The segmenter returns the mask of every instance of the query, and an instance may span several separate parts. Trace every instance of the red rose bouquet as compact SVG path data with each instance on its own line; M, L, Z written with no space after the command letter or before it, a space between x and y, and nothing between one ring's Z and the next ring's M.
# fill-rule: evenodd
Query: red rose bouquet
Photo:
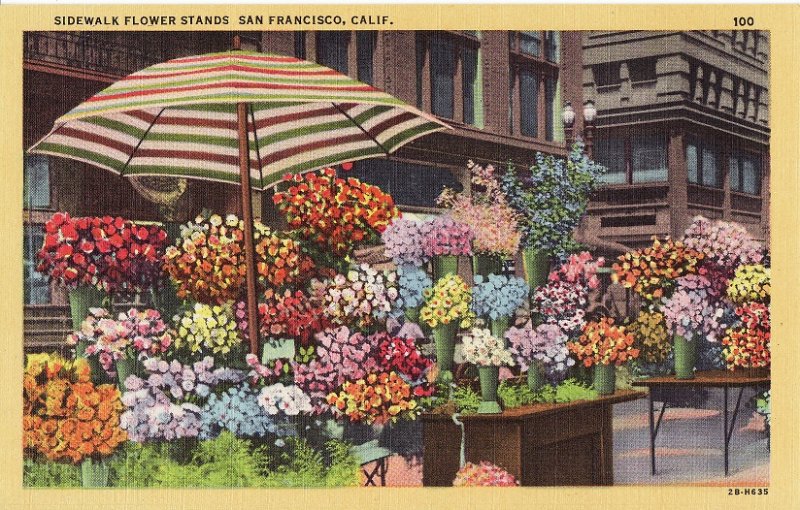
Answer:
M288 175L283 179L290 184L288 190L274 194L274 202L285 215L290 226L298 230L303 239L311 241L324 252L329 252L338 257L350 255L356 243L375 241L387 227L392 219L401 216L391 196L376 186L364 183L354 178L338 178L334 169L327 168L318 173Z

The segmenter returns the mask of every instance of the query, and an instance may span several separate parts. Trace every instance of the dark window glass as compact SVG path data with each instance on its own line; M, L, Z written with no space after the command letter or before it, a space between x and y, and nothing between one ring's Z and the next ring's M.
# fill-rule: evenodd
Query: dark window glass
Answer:
M307 59L306 46L306 31L294 31L294 56L300 59Z
M559 63L560 45L560 33L556 31L547 31L545 34L545 58L549 61Z
M545 139L548 141L553 141L554 137L554 106L556 87L556 80L553 78L547 78L545 82Z
M509 75L509 109L508 113L509 119L509 128L511 133L513 133L515 128L514 118L515 112L516 83L517 74L515 70L511 68Z
M720 174L720 169L721 170L717 153L713 148L704 145L702 152L702 182L704 186L720 187L721 183Z
M524 136L536 137L538 134L538 109L539 79L537 74L529 70L521 70L519 74L520 99L520 131Z
M519 51L522 53L537 57L539 57L541 53L541 32L535 31L530 31L526 32L519 32Z
M721 187L722 180L721 169L721 160L718 150L712 145L704 141L692 138L687 142L686 151L687 165L688 173L687 177L689 182L703 186L714 187Z
M373 62L377 33L372 31L360 31L356 32L357 42L357 66L358 80L365 83L373 84Z
M455 62L455 51L453 43L448 37L437 34L431 38L431 50L430 54L432 107L432 112L439 116L452 119L454 115L454 84Z
M632 179L633 183L666 181L668 176L667 165L667 146L666 137L660 134L654 135L637 135L633 136L631 145L632 157Z
M620 62L612 62L593 66L594 79L597 86L603 86L616 85L621 83L620 66Z
M686 154L688 173L688 182L696 184L700 184L700 174L698 170L700 164L697 145L693 142L688 142L686 148Z
M626 161L625 146L624 139L619 137L604 138L597 139L595 143L594 158L596 161L606 167L606 172L602 177L602 181L608 184L624 184L627 182Z
M46 276L36 271L37 260L36 255L39 250L42 246L44 241L44 233L40 225L24 225L23 251L24 304L45 304L50 302L50 290L48 281Z
M462 78L463 88L462 92L463 98L463 120L465 124L475 125L475 87L478 74L478 51L474 48L464 47L462 54Z
M321 64L344 74L348 74L348 53L349 33L338 31L321 31L317 33L317 61Z
M352 170L341 175L345 177L355 177L362 181L378 186L385 192L391 194L397 204L408 206L436 207L435 200L446 186L460 192L464 188L451 171L445 168L403 162L381 158L377 158L355 162Z
M641 59L636 59L628 62L629 75L632 82L636 82L651 81L656 79L656 58L643 58Z
M50 174L48 157L43 155L25 155L23 199L24 207L28 209L41 209L50 207Z
M416 50L416 104L419 109L423 108L423 74L426 52L424 35L420 33L417 33L415 38Z
M760 161L758 157L742 153L736 153L730 157L729 164L729 179L730 189L734 191L756 195L760 194L761 190L761 181L762 177Z

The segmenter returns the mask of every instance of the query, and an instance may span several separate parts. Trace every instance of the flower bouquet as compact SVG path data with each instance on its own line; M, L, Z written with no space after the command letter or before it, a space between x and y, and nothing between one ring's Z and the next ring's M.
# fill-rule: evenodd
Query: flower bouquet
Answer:
M482 400L477 413L484 414L500 413L501 409L497 399L497 389L499 381L499 367L505 365L514 365L511 353L506 349L504 339L493 336L489 329L474 327L469 333L462 338L462 353L465 361L474 364L478 367L482 398Z
M385 245L385 252L386 256L390 257L396 266L412 266L419 267L426 263L430 257L423 251L423 241L421 227L423 224L415 220L403 218L395 218L381 235L381 239Z
M353 380L363 378L367 372L373 371L378 367L373 355L376 344L374 342L374 335L369 337L359 332L352 332L346 327L342 326L335 329L319 332L316 336L316 350L319 360L331 363L335 366L338 373L342 378Z
M84 487L106 486L109 472L103 459L111 455L127 438L126 432L119 427L122 405L118 389L112 385L94 385L91 381L89 367L85 359L66 361L57 355L40 354L28 356L23 383L23 446L27 452L36 452L54 461L69 461L75 464L82 463L81 469Z
M429 288L424 290L425 303L420 312L420 319L432 329L436 345L437 361L440 378L451 371L455 346L455 337L459 328L471 328L475 316L471 309L472 292L465 282L457 275L446 275L437 281L433 288Z
M726 279L732 275L735 268L741 265L758 264L763 260L763 246L753 238L743 226L737 223L720 220L713 221L701 216L696 216L691 224L685 231L683 242L687 248L705 255L705 260L704 264L710 272L714 272Z
M415 323L419 321L419 316L420 308L424 302L424 290L433 287L433 282L426 272L420 268L414 266L407 265L398 267L397 271L398 285L398 297L394 305L395 310L399 311L398 315L404 311L406 318L410 321Z
M502 338L508 328L509 322L519 307L526 301L529 291L528 286L524 279L512 276L490 274L486 277L479 275L474 276L475 285L472 290L472 309L477 316L488 320L493 334L498 337Z
M386 229L392 220L401 215L391 196L376 186L364 183L354 178L337 178L335 169L327 168L317 173L286 175L283 180L290 186L286 191L276 193L273 198L275 204L283 212L290 227L297 230L302 239L312 242L322 251L340 259L349 256L357 243L372 243Z
M277 383L262 388L258 396L258 403L269 415L274 416L280 414L286 416L296 416L302 413L311 413L313 410L310 397L303 392L302 389L294 385L285 385L281 383Z
M520 367L520 371L527 371L528 379L528 386L534 391L538 391L545 383L545 377L554 382L562 379L568 368L575 365L575 361L570 355L567 345L568 337L558 325L550 323L540 324L534 329L530 320L524 327L520 328L515 327L509 328L505 335L509 345L508 349L512 356L516 365Z
M394 337L384 332L374 334L370 343L376 346L373 354L380 372L394 372L398 374L412 386L412 394L416 397L430 397L436 388L429 381L427 377L434 363L420 352L413 339Z
M472 243L475 234L468 225L458 222L447 216L439 216L423 223L420 227L424 255L433 260L433 270L434 278L439 279L447 275L455 274L457 272L458 256L472 256Z
M139 310L132 308L119 314L115 321L107 310L100 308L92 308L89 315L83 322L79 331L74 332L67 337L67 344L72 345L83 344L83 355L91 359L96 359L107 375L117 377L120 388L124 389L124 380L136 370L136 364L142 357L157 356L167 351L173 342L172 335L156 309Z
M727 295L734 304L744 304L750 302L757 302L769 305L771 292L770 275L770 269L758 264L748 264L739 266L736 270L733 278L728 282Z
M588 290L582 285L566 281L558 280L539 287L534 291L531 306L531 312L540 322L556 324L566 333L571 335L580 331L585 323L585 309L588 304Z
M751 302L736 308L736 314L739 319L739 324L726 330L725 335L721 341L724 346L723 355L729 369L733 370L738 367L745 368L765 368L770 366L770 340L771 336L770 313L768 306L761 303Z
M671 335L664 314L657 311L641 310L638 314L636 318L626 325L627 330L634 336L635 344L640 350L639 360L647 363L654 364L663 363L667 358L672 349L671 340Z
M309 396L311 407L310 414L321 415L331 410L326 397L345 382L345 377L339 369L341 366L324 359L314 359L306 363L293 363L292 368L294 384L301 388L303 392Z
M653 246L623 254L613 266L612 280L626 288L631 288L649 302L669 296L673 288L676 279L685 275L697 273L699 264L703 261L705 256L704 252L689 248L682 242L669 239L663 242L653 238Z
M374 424L384 424L388 422L395 422L401 418L415 419L419 410L417 401L413 397L411 393L411 386L395 372L368 373L364 378L353 381L346 381L338 392L334 392L328 395L327 400L335 414L346 416L353 422L362 422L369 425Z
M202 426L199 439L212 439L218 437L225 429L237 437L250 438L263 438L269 435L285 436L294 434L285 416L270 414L259 400L260 392L246 383L241 383L226 390L219 395L212 393L202 408Z
M174 320L177 330L174 346L176 351L191 357L204 356L210 353L217 354L226 354L241 344L241 339L237 330L237 325L230 305L210 305L196 302L192 309L186 311L181 315L174 316Z
M457 473L453 483L454 487L514 487L519 486L519 482L509 473L503 469L491 463L485 461L477 464L467 462Z
M234 215L228 215L225 219L215 214L207 218L201 215L181 227L181 234L176 244L168 247L164 259L164 270L177 285L177 295L182 298L191 298L204 304L222 304L239 298L245 285L246 271L244 256L244 224ZM312 267L311 261L301 253L300 246L289 237L281 237L259 222L254 222L254 234L256 271L263 286L281 287L290 283Z
M619 366L630 360L639 357L640 350L634 347L634 337L625 327L614 323L614 318L604 317L596 321L587 322L583 329L583 333L577 342L568 342L567 347L587 367L595 366L594 379L595 390L600 394L612 394L615 390L615 378L614 365Z
M368 328L374 325L376 321L385 318L392 309L392 303L398 296L398 291L396 286L397 276L394 271L379 271L364 263L349 270L346 275L338 274L332 279L320 285L315 283L317 289L311 294L320 293L325 316L332 322L339 325L348 325L364 328Z

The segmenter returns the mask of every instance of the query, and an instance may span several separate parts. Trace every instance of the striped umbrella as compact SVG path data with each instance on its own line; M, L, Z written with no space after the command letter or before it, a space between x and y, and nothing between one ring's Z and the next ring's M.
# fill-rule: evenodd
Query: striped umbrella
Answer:
M257 311L250 188L264 190L279 181L286 172L301 172L390 153L421 136L448 128L446 124L390 95L319 64L290 57L238 50L180 58L157 64L127 76L92 97L58 119L51 131L28 151L80 160L125 176L175 176L241 184L247 270L248 316L255 319ZM257 354L258 344L257 320L248 320L251 350Z

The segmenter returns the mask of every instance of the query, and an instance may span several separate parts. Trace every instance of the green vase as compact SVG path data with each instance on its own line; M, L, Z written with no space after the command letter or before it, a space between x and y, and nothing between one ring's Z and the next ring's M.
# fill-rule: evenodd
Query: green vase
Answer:
M458 266L458 256L448 255L440 255L433 258L433 267L434 277L437 281L443 277L450 274L457 274Z
M69 290L69 296L70 308L74 332L80 330L81 324L89 314L89 308L103 307L103 301L106 297L106 293L94 287L85 285Z
M680 335L673 336L673 347L675 370L675 375L676 379L693 379L697 348L697 342Z
M615 391L616 376L615 378L615 366L612 364L595 364L594 371L593 385L596 392L601 395L606 395L613 394Z
M415 323L419 323L419 319L421 307L418 307L411 308L405 308L405 317L408 322Z
M497 400L497 391L499 383L499 366L479 366L478 369L482 400L477 411L480 414L495 414L503 412Z
M529 389L535 393L539 392L544 387L545 383L544 371L541 361L534 360L530 365L527 372L527 382Z
M507 316L503 317L499 317L495 319L490 319L489 324L492 335L497 338L504 339L506 331L509 329L510 321L511 318Z
M525 279L532 293L538 287L546 283L549 274L550 264L550 259L549 254L542 250L529 247L522 250L523 267L525 275Z
M433 335L435 343L437 366L439 370L439 378L443 377L446 372L452 374L452 369L455 346L455 339L458 328L458 323L454 321L448 324L441 324L433 328Z
M108 487L109 467L104 460L94 460L90 458L85 458L81 464L81 470L82 486L87 488Z
M140 362L136 359L136 355L128 351L125 358L116 361L115 366L117 374L117 380L120 391L123 393L128 389L125 386L125 381L131 374L141 375L143 372L143 367Z
M479 275L486 277L490 274L501 274L503 265L503 260L499 255L487 254L475 254L472 258L473 275Z

